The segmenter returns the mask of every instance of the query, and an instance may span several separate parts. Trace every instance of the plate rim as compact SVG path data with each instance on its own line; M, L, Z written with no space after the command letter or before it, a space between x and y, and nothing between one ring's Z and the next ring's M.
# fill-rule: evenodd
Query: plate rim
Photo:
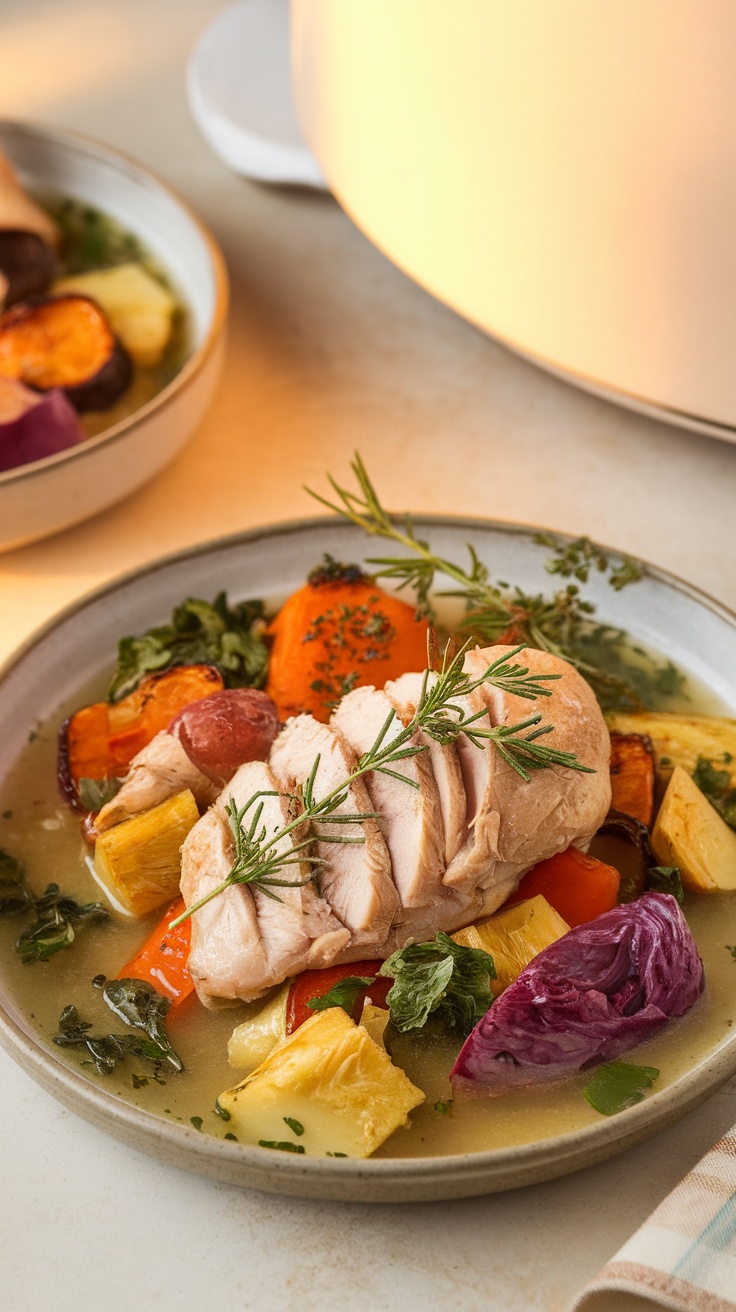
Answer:
M114 1136L186 1168L234 1183L304 1197L336 1197L361 1201L412 1201L471 1196L520 1186L582 1168L627 1147L684 1115L736 1073L736 1032L672 1084L613 1117L530 1143L458 1154L356 1160L349 1165L326 1158L299 1158L209 1136L117 1097L56 1056L36 1035L25 1030L0 998L0 1044L31 1077L66 1106ZM37 628L0 664L0 686L39 644L76 616L115 592L194 557L200 558L278 537L296 536L305 531L345 529L346 521L337 516L316 516L275 522L209 540L155 558L102 583L61 608ZM413 526L488 531L527 538L550 531L559 542L575 542L573 535L513 521L455 515L412 515ZM709 594L666 570L637 558L646 575L704 606L736 630L736 613ZM527 1170L528 1179L512 1183L504 1178ZM594 542L615 557L622 552ZM370 1186L356 1197L354 1185ZM565 1167L557 1171L554 1164L565 1159Z

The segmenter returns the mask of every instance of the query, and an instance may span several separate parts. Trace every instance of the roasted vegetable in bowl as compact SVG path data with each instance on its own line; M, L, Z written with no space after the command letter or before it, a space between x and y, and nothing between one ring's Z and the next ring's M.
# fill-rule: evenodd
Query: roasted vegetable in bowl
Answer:
M26 194L7 160L0 159L0 383L12 380L42 394L60 391L78 413L88 416L70 438L70 426L57 401L34 418L34 440L29 440L28 429L0 421L0 468L12 468L57 452L124 417L161 388L181 364L186 353L186 315L181 302L139 242L98 211L71 201L39 203Z

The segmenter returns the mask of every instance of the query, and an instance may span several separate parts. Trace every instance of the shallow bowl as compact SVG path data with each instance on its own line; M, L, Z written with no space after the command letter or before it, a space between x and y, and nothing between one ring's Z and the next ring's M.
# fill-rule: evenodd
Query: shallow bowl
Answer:
M103 1083L66 1064L39 1035L4 977L0 962L0 1043L35 1080L71 1109L121 1139L168 1162L226 1181L289 1195L359 1201L417 1201L472 1196L522 1186L568 1173L618 1153L681 1117L736 1072L736 1033L731 1031L669 1085L624 1112L583 1127L520 1146L455 1155L355 1161L310 1158L227 1142L127 1103L105 1090ZM285 595L303 582L306 563L318 561L326 549L337 560L363 561L376 547L361 531L334 519L280 525L203 545L158 561L103 587L62 612L27 642L0 672L0 788L34 728L112 666L118 637L159 623L184 596L210 597L223 588L234 598ZM736 616L697 590L651 567L637 585L615 594L596 572L585 589L603 620L626 628L645 645L662 650L683 669L709 687L721 704L736 714ZM532 592L551 591L544 563L548 553L536 543L533 529L483 521L417 518L416 529L445 558L464 559L468 542L493 574Z
M192 348L181 370L154 398L125 419L68 450L0 474L0 552L52 534L96 514L128 495L160 471L192 436L211 401L222 367L228 294L224 260L212 236L183 199L159 179L125 155L76 133L11 121L0 121L0 149L11 161L25 184L32 192L57 194L87 202L118 220L154 254L189 308Z

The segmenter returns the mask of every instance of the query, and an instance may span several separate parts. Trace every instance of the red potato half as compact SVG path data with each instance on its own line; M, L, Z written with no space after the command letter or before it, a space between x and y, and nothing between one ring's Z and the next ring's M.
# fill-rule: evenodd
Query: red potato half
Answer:
M70 294L57 297L45 297L15 305L0 316L0 376L17 379L41 392L60 387L78 411L103 410L113 403L131 383L132 371L130 359L112 332L104 314L90 298Z
M281 727L275 702L266 693L255 689L229 689L210 695L185 707L170 724L169 732L178 737L189 758L198 769L215 783L224 785L245 761L265 760Z

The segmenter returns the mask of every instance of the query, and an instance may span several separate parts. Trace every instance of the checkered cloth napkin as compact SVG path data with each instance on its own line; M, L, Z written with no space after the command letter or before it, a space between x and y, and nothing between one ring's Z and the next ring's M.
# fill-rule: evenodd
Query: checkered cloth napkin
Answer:
M735 1125L676 1187L579 1296L569 1312L645 1312L663 1308L681 1312L736 1312L736 1129Z

